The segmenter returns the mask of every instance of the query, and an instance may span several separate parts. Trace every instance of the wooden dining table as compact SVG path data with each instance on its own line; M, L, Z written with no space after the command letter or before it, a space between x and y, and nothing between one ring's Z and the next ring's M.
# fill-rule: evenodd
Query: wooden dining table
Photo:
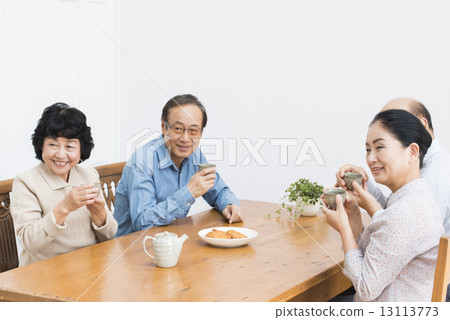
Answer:
M245 222L235 223L231 226L249 228L258 232L257 237L251 240L247 245L235 248L217 248L206 243L196 234L203 228L229 226L227 221L214 209L176 220L168 226L155 227L120 237L39 262L0 273L0 300L7 301L327 301L352 285L342 272L344 258L339 234L327 225L323 213L313 217L293 217L284 212L278 215L279 204L266 202L243 200L241 204ZM189 235L189 239L184 244L177 265L171 268L159 268L143 249L142 239L148 235L152 236L163 231ZM147 248L151 251L151 241L147 241Z

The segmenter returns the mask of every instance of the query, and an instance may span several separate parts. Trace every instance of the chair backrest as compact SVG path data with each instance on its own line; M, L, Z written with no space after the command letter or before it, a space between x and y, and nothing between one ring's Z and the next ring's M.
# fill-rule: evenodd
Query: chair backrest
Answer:
M10 192L11 192L14 179L0 181L0 272L6 271L17 267L19 263L13 219L10 213ZM110 210L112 210L115 203L115 189L121 177L126 162L121 162L95 167L99 174L102 187L102 191L107 205Z
M433 289L432 298L432 302L445 302L447 293L447 287L449 283L450 269L450 246L449 244L450 240L450 236L442 236L440 239L438 255L435 274Z
M100 182L102 186L102 192L106 202L108 208L112 211L115 204L115 190L122 175L122 172L126 162L121 162L100 166L95 167L99 174L100 178Z
M9 194L12 188L13 179L0 181L0 272L12 269L17 267L19 263L13 219L10 213L10 198Z

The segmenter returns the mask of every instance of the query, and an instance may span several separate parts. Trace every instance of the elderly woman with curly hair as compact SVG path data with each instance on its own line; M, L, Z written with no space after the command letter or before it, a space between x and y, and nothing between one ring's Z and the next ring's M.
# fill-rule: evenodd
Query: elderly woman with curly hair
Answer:
M57 103L45 109L32 136L32 141L37 159L42 160L39 165L17 176L14 182L11 197L11 212L13 216L19 242L23 248L20 259L20 266L36 262L113 238L117 231L117 223L106 206L100 190L94 186L99 180L99 175L95 169L77 165L89 157L94 145L90 128L86 123L86 117L82 112L63 103Z

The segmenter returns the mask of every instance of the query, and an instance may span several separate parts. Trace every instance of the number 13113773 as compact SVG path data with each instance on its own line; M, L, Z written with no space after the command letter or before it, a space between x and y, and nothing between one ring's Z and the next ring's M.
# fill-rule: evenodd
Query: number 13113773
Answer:
M428 307L406 306L400 306L392 307L380 306L381 311L380 316L385 317L393 317L391 316L400 317L412 317L419 316L417 317L423 316L427 317L428 316L435 317L439 315L439 311L438 307Z

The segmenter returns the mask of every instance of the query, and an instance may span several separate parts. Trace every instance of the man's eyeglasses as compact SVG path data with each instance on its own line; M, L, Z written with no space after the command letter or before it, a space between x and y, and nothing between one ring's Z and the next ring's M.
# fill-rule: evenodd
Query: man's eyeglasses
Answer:
M199 128L185 128L180 125L175 125L173 128L166 120L165 122L166 124L175 134L180 135L184 134L185 131L187 131L190 136L193 137L199 137L202 132L203 131Z

